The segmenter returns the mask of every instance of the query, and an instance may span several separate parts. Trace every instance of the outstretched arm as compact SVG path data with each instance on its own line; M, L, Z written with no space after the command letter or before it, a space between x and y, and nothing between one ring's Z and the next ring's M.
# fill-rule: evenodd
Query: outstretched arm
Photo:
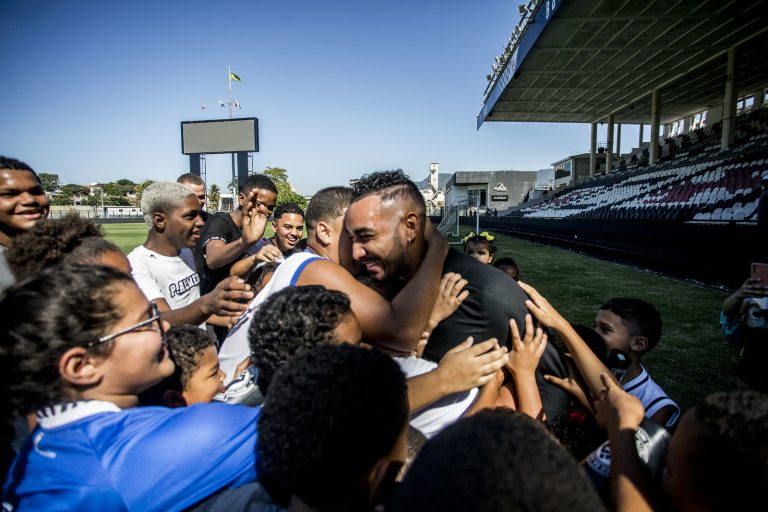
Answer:
M353 276L338 264L324 260L313 262L306 267L297 280L297 285L319 284L331 289L343 292L349 296L352 309L360 322L364 340L374 344L381 345L403 353L412 353L433 309L434 302L430 299L438 294L444 260L448 249L447 243L433 227L426 226L435 232L429 238L429 245L426 256L415 275L400 292L391 303L374 291L355 280Z
M197 325L207 321L212 314L221 317L237 317L247 308L247 304L236 301L241 300L250 300L253 296L250 285L246 284L243 280L235 277L229 277L218 284L212 291L186 306L172 310L164 298L159 298L152 301L158 305L162 318L172 325L190 324ZM222 319L217 319L219 325Z
M507 349L499 346L496 339L492 338L476 345L475 346L471 337L464 342L447 352L436 369L430 372L408 379L408 392L410 409L412 413L446 396L483 386L494 379L496 372L505 364Z
M531 315L525 315L525 336L521 339L515 320L509 320L512 337L512 350L510 351L506 367L513 375L519 410L537 420L544 420L544 413L535 375L536 369L547 345L547 337L540 326L534 330Z
M592 396L596 396L603 388L600 375L605 374L616 383L615 377L610 371L581 338L566 319L562 317L552 305L534 288L522 282L517 283L532 299L525 302L527 307L540 323L559 332L561 337L572 357L575 364L585 381Z
M644 409L638 398L627 393L607 374L602 374L600 378L603 386L595 403L599 420L607 427L611 450L611 472L610 476L611 494L615 509L620 512L631 511L652 511L651 500L651 487L646 470L638 454L635 439L635 432L644 418Z

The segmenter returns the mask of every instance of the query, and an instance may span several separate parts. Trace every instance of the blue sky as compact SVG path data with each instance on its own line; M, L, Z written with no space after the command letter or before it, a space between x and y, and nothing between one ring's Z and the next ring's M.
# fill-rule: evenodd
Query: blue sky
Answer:
M243 79L233 84L233 95L243 106L235 115L260 118L260 152L253 155L256 171L268 166L285 167L296 190L305 195L376 170L401 168L417 181L427 175L430 162L440 162L440 172L513 169L538 170L568 155L589 150L589 125L487 123L477 132L476 120L493 57L498 55L518 19L518 0L471 2L461 0L265 1L190 1L0 0L0 16L5 30L0 55L4 78L0 87L0 153L24 160L39 172L59 173L62 183L84 183L121 179L172 179L188 169L188 157L181 155L180 121L227 117L217 100L227 100L227 64ZM225 186L230 176L229 156L208 156L208 182ZM622 136L625 151L637 138L637 130L627 127Z

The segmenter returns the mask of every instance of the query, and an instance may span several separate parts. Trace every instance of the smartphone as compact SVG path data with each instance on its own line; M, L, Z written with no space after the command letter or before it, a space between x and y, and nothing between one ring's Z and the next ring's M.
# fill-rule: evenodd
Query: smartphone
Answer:
M768 263L760 263L752 262L751 265L751 278L760 279L762 286L768 286Z

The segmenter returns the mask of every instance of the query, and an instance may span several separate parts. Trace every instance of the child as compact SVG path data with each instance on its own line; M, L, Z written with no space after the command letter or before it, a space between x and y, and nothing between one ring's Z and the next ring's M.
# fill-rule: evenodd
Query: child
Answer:
M507 274L511 277L516 281L520 281L520 273L519 268L515 260L509 257L505 257L497 259L493 262L493 266L501 270Z
M495 237L487 232L483 232L478 235L471 231L463 240L464 252L471 257L485 264L490 264L493 260L496 249L493 241Z
M167 333L167 340L172 358L176 364L176 371L170 379L173 381L172 388L164 393L164 398L168 406L174 407L211 402L216 394L224 391L223 381L226 375L220 368L215 344L207 332L195 326L189 325L173 326Z
M602 336L608 349L618 349L628 353L630 360L630 365L620 383L626 391L640 399L646 410L646 417L663 426L670 427L674 425L680 414L679 406L665 394L662 388L654 382L639 360L659 343L661 335L662 323L660 315L653 305L640 299L626 298L613 298L601 307L596 316L595 331Z
M174 373L174 363L168 356L164 332L170 325L161 319L156 305L151 305L128 274L102 266L62 266L50 268L10 289L0 300L0 392L4 414L36 414L37 425L12 466L3 492L4 510L100 509L107 510L183 510L226 487L237 487L256 480L256 425L261 409L224 404L203 404L190 408L138 407L138 394Z
M658 343L661 335L661 319L659 313L650 303L637 299L612 299L599 309L595 323L595 331L605 339L606 349L620 349L629 355L630 363L621 383L624 390L640 399L644 406L646 417L665 427L672 427L681 413L679 408L650 377L640 363L640 358ZM525 304L540 323L556 330L567 347L592 396L596 397L603 387L600 375L604 373L615 379L610 371L596 354L595 355L572 327L536 289L520 281L519 286L532 298ZM552 378L544 376L551 382L556 382Z

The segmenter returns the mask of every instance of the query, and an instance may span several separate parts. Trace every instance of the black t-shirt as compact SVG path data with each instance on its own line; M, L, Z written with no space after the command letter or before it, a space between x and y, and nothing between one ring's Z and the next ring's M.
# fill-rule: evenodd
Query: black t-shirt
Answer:
M470 293L454 313L435 328L423 353L424 358L438 363L446 352L471 336L477 344L492 337L499 339L499 344L511 348L511 331L508 320L514 319L522 336L525 331L525 316L529 311L523 302L529 298L512 278L502 271L490 265L482 263L452 248L446 258L442 273L456 272L469 282L465 289ZM567 376L567 370L563 356L552 343L548 343L537 372L537 380L545 412L548 418L552 419L565 410L569 401L568 395L560 388L543 380L542 374L550 374L563 378Z
M242 258L242 255L225 265L216 269L210 269L206 264L204 256L206 244L213 240L218 240L222 241L226 244L239 239L242 235L241 229L234 223L230 214L226 212L219 212L209 217L206 223L194 252L196 269L201 278L201 295L208 293L221 281L229 276L230 269L234 263Z

